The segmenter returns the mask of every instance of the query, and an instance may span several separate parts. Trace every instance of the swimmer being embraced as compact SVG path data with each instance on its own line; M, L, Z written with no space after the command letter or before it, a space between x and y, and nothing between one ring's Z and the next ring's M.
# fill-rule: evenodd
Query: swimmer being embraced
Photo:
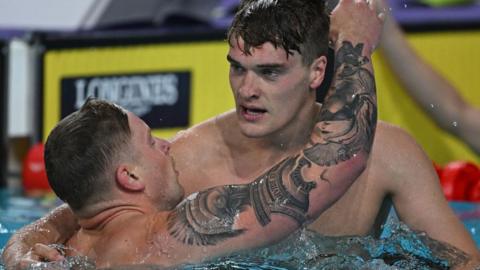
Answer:
M265 245L280 240L309 220L316 217L342 194L365 167L374 134L376 108L373 81L368 88L362 90L360 107L356 117L359 122L367 125L354 125L355 130L345 144L340 143L334 138L345 136L343 127L336 136L335 129L329 128L328 139L323 138L321 145L316 143L317 137L323 137L320 127L311 144L297 155L287 158L248 184L219 186L193 194L181 202L184 192L177 180L178 173L169 152L169 142L152 136L149 127L137 116L111 103L90 99L80 109L59 122L49 135L45 147L45 162L49 181L56 194L69 205L77 218L81 228L66 243L66 255L85 255L99 267L119 265L152 263L166 266L199 261L203 259L236 251ZM326 106L318 118L329 114ZM371 73L366 69L359 67L359 72ZM330 149L329 155L318 155Z

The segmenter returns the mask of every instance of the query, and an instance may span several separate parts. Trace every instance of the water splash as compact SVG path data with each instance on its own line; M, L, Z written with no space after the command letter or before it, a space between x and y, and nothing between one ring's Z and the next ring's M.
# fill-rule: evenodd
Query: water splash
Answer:
M1 222L0 225L0 234L4 234L11 233Z
M94 263L90 261L87 257L81 256L73 256L65 259L65 260L54 262L39 262L31 265L26 269L29 270L84 270L92 270L97 268ZM7 270L4 265L0 257L0 270ZM3 251L3 249L0 249L0 255Z
M424 270L447 269L460 265L468 259L467 255L461 251L449 245L430 239L426 234L413 232L405 224L398 222L393 222L386 225L381 237L377 239L370 236L362 237L347 236L339 237L333 237L323 236L307 229L300 230L276 245L269 247L241 253L200 264L177 267L171 269L194 270L246 269L255 270L288 270L341 269L358 270L375 269L386 270L399 269ZM84 256L70 257L63 261L52 263L39 263L31 266L30 270L59 269L81 269L86 270L95 269L95 265ZM147 266L130 266L126 268L113 268L116 269L164 269L157 266ZM0 263L0 270L4 269Z
M370 236L364 237L327 237L306 229L300 231L275 246L222 258L203 265L189 266L183 269L297 269L347 269L352 270L375 269L413 269L417 270L438 269L448 269L453 266L462 264L468 259L467 255L458 249L431 239L424 234L412 232L405 224L397 222L388 226L381 239L376 239ZM245 262L261 262L261 268L251 268L245 267Z
M94 263L90 261L87 257L81 256L75 256L73 257L69 257L64 260L56 262L42 262L36 263L31 265L27 270L72 270L76 269L87 270L92 270L97 268Z

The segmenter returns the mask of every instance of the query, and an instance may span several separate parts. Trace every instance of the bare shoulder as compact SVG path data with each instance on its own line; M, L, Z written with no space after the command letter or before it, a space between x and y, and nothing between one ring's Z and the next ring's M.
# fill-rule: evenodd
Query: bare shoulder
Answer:
M233 115L233 111L229 111L220 115L216 116L182 131L178 133L171 139L172 147L171 151L174 156L186 153L190 154L203 153L214 145L218 145L220 139L222 135L222 126L224 122L229 122Z
M382 171L382 177L375 179L380 182L384 191L392 196L396 211L401 220L412 229L425 232L432 238L451 244L464 251L477 257L478 251L471 237L448 204L443 193L438 177L433 167L433 163L423 150L408 133L400 128L382 122L378 127L374 144L373 159L370 163L374 170Z
M382 121L379 121L377 127L375 138L375 142L374 146L384 148L384 151L380 152L377 151L377 153L388 154L393 155L398 158L398 153L404 151L417 151L422 153L424 152L412 136L405 130L399 126Z
M375 170L380 176L383 185L392 192L398 191L398 188L402 188L406 181L415 181L417 186L421 182L427 182L432 181L438 182L431 160L420 146L410 134L400 127L384 122L378 122L372 153L372 159L370 163L371 169Z
M224 162L228 159L226 156L230 152L226 150L226 145L224 133L229 122L232 121L234 115L230 112L217 116L181 132L172 140L171 153L174 159L176 168L180 172L179 177L180 183L184 186L186 194L220 184L218 179L223 179Z

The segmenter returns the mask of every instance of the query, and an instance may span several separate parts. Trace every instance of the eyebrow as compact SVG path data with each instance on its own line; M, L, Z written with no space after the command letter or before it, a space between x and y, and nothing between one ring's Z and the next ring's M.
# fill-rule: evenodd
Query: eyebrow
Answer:
M268 63L264 64L256 65L256 68L263 68L278 69L287 67L284 65L286 64L277 63ZM227 61L234 65L243 66L238 61L234 59L229 55L227 55Z
M229 55L227 55L227 57L226 57L228 62L230 62L232 64L240 65L240 63L234 59Z

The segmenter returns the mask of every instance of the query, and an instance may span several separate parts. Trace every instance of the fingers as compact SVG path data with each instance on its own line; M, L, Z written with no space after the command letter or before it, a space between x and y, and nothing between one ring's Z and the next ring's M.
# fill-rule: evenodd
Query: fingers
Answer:
M33 255L38 257L45 261L56 261L63 260L64 258L63 254L64 255L62 250L57 249L55 245L50 245L50 246L42 244L35 244L32 251Z
M368 6L370 10L375 12L377 16L378 19L383 23L385 19L387 10L385 7L386 5L385 0L355 0L360 3L363 2L365 2Z
M33 265L37 265L42 263L46 261L50 262L55 261L60 261L65 259L62 249L57 249L58 245L50 245L50 246L42 244L35 244L32 249L23 256L18 263L18 269L29 269Z
M370 55L376 48L379 42L384 22L385 14L377 11L376 6L377 0L340 0L338 4L331 14L331 21L329 38L335 46L341 46L341 42L347 40L353 44L362 43L364 44L365 53Z
M384 21L387 16L391 13L391 9L389 6L388 1L384 0L370 0L375 3L372 4L376 7L375 8L377 13L378 18L379 18Z
M30 266L31 265L36 263L40 261L38 260L32 260L24 258L25 259L20 260L19 264L19 268L16 269L28 269Z
M18 264L18 268L14 268L17 269L28 269L32 264L39 263L41 260L41 258L33 252L33 249L32 249L23 256L20 260Z

